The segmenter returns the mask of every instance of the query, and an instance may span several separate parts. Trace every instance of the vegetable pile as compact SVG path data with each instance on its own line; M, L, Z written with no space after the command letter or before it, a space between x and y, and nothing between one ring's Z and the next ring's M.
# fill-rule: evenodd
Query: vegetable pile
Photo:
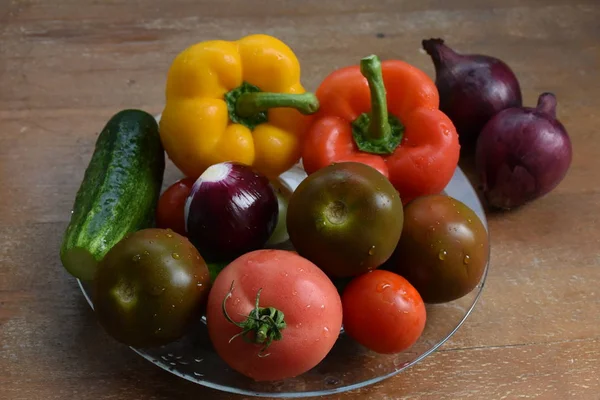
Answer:
M442 40L423 42L436 63L438 82L407 62L367 56L358 64L332 72L314 93L307 93L300 83L300 64L288 45L268 35L251 35L234 42L212 41L195 44L176 56L166 78L166 105L159 124L144 110L123 110L110 119L100 135L74 203L72 217L63 239L60 257L68 273L92 285L95 311L104 330L121 343L141 348L165 345L192 333L204 314L214 351L233 369L257 381L285 379L303 374L321 362L332 349L342 331L364 347L378 353L393 354L407 350L419 340L427 323L425 303L451 302L471 292L480 281L489 257L488 234L481 220L465 204L442 193L456 170L460 154L459 135L478 136L477 161L488 200L498 207L513 207L548 192L563 178L572 157L565 128L555 119L555 97L545 93L535 109L520 108L521 96L518 84L501 61L478 55L473 61L444 47ZM278 176L301 161L308 175L293 192L284 190ZM185 176L160 193L165 167L165 153ZM288 239L295 251L279 246Z

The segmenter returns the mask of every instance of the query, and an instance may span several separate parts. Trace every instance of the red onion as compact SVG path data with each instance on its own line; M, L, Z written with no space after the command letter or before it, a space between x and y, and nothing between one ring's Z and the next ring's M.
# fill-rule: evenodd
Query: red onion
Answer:
M275 192L268 179L249 166L232 162L224 162L210 166L195 182L185 204L185 218L187 235L203 257L211 262L231 260L247 252L262 248L273 233L278 219L278 202Z
M501 111L486 124L478 140L476 152L476 170L482 182L484 195L488 203L492 206L505 209L516 207L547 194L559 184L566 174L572 160L572 148L570 139L563 125L556 118L556 97L551 93L544 93L539 96L537 108L512 108Z
M498 112L509 107L520 107L522 103L522 97L519 83L513 71L502 61L496 58L484 55L474 54L465 55L457 53L443 43L442 39L422 40L422 46L431 57L435 67L436 75L436 85L438 89L440 98L440 110L446 114L454 124L458 132L461 146L472 149L483 126Z

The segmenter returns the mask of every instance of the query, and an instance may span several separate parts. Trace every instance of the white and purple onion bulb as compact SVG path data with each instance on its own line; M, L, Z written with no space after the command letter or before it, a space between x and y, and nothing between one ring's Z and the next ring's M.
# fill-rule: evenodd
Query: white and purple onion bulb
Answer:
M245 253L262 248L270 238L277 224L279 211L277 197L269 179L250 166L234 162L224 162L210 166L196 181L186 201L184 210L187 236L208 262L229 261Z

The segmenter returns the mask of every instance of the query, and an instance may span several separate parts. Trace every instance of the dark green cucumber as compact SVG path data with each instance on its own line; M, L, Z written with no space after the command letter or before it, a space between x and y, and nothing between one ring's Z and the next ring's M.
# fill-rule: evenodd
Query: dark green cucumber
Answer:
M127 234L153 225L156 205L160 194L165 166L165 155L160 139L157 122L152 115L140 110L124 110L111 117L97 139L94 151L75 199L71 219L63 238L60 254L63 265L71 275L86 281L93 279L97 264L110 249Z

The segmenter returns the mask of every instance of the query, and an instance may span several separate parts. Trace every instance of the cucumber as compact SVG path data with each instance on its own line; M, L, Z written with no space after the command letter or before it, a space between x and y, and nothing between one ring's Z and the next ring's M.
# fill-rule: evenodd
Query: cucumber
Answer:
M118 112L109 120L96 141L94 152L85 172L84 177L76 196L69 224L64 234L60 254L62 264L69 273L79 279L86 281L92 280L98 263L113 246L129 233L153 226L156 207L162 184L165 166L165 155L160 139L157 122L152 115L140 110L129 109Z

